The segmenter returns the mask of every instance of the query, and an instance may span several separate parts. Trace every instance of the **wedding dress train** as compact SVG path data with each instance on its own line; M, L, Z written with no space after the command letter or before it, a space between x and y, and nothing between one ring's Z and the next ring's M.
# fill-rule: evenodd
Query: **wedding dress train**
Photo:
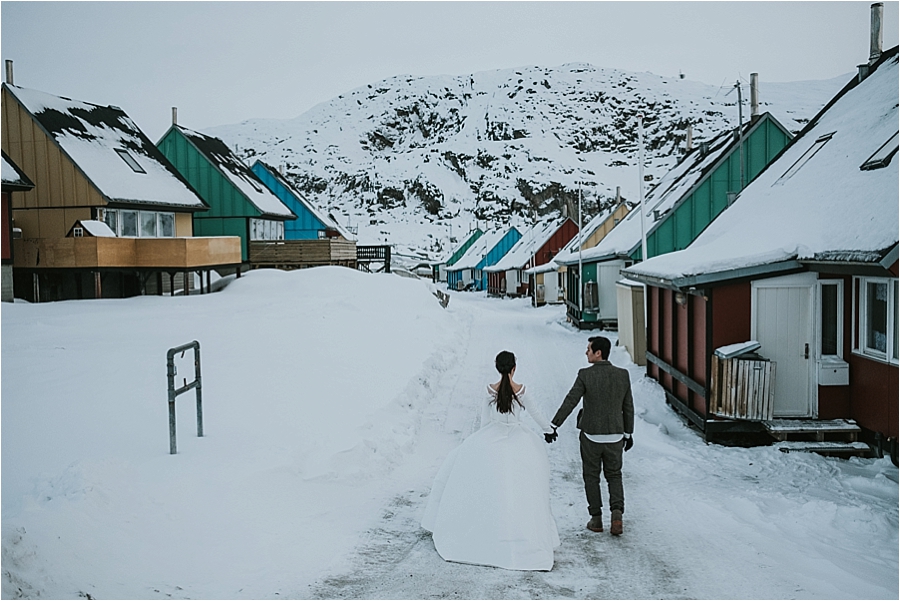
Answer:
M432 532L436 549L444 560L522 570L552 570L554 548L560 544L557 528L550 509L549 488L549 464L545 441L522 423L523 408L514 401L512 413L500 414L492 402L497 394L489 387L482 408L481 427L448 455L435 478L422 521L422 527ZM528 400L523 386L518 395L526 410L545 432L552 431L548 419Z

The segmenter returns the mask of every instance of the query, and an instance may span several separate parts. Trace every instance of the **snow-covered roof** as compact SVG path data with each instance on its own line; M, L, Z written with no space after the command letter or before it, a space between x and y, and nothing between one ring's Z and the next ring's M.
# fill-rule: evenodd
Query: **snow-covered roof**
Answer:
M262 161L256 160L265 169L301 204L327 228L336 230L341 236L348 240L355 240L355 236L342 226L334 219L323 211L310 201L301 193L275 168Z
M896 47L884 54L869 76L860 83L852 80L807 127L687 249L652 258L629 268L624 272L649 281L667 281L679 286L735 277L735 271L776 271L776 264L797 267L799 262L881 262L897 249L898 237L898 162L896 158L898 123L898 59ZM863 169L873 155L882 156L882 168Z
M478 237L484 234L481 229L477 228L469 232L468 232L464 239L458 244L453 249L444 259L437 262L437 264L448 264L455 254L461 250L470 241L473 236ZM459 257L461 260L462 256Z
M70 99L6 84L2 86L28 111L42 128L105 197L112 201L128 203L161 205L206 210L206 205L171 164L122 109L112 106L102 106Z
M487 232L480 237L452 267L451 271L456 271L475 268L478 264L503 238L509 230L507 229L502 229Z
M644 201L645 226L648 236L661 222L663 218L685 198L723 161L727 159L739 142L733 130L725 130L707 142L701 142L674 167L665 174L647 195ZM642 237L640 207L635 207L595 247L582 251L581 259L592 261L628 257L641 245ZM743 136L747 136L762 123L766 114L757 119L744 125ZM559 261L568 263L577 262L578 257L576 252Z
M112 230L105 222L96 220L81 220L75 225L79 224L89 233L93 236L98 237L116 237L116 234Z
M548 221L542 224L537 224L529 229L525 233L497 263L483 270L487 272L497 272L515 269L520 269L528 263L534 255L558 230L564 222L565 218Z
M189 129L179 125L174 125L197 149L218 169L220 173L238 189L252 205L256 207L263 215L293 219L297 218L292 211L276 196L272 193L256 175L234 154L222 140Z
M2 177L2 184L4 188L8 188L16 190L23 190L30 189L34 187L33 183L3 151L2 154L2 173L0 173Z
M574 256L576 260L579 247L581 246L583 241L587 240L614 214L619 205L615 205L596 215L586 224L582 228L580 233L575 235L560 251L554 259L558 264L563 264L570 258Z

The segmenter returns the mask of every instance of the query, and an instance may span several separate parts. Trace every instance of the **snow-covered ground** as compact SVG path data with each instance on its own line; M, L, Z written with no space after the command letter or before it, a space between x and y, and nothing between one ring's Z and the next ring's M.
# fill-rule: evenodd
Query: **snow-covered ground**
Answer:
M341 268L321 268L295 272L255 271L213 295L2 305L2 597L97 598L898 598L898 475L890 460L841 460L778 451L775 447L744 449L707 445L666 406L661 389L616 346L611 359L632 373L637 415L634 449L625 456L626 530L622 538L588 532L574 419L564 424L558 441L550 446L552 505L563 540L551 572L520 572L443 562L418 522L434 475L445 455L477 426L476 407L484 383L496 380L492 357L504 348L518 355L517 377L552 415L582 365L587 334L567 326L562 307L531 308L526 300L492 300L481 294L453 293L449 308L443 310L425 282L388 275L368 275ZM178 455L169 455L165 350L195 339L201 343L205 437L197 438L193 391L178 398ZM193 374L191 351L178 359L179 385Z

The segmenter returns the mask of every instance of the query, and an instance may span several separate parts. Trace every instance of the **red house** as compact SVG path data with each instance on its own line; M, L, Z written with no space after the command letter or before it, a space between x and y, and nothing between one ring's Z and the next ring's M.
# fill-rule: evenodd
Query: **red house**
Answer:
M13 255L12 250L13 226L11 208L11 194L15 192L33 190L34 184L3 151L2 156L2 206L2 216L0 216L0 228L2 228L2 294L0 300L7 302L13 301Z
M531 277L524 272L531 268L549 263L574 237L578 231L578 225L570 218L562 218L542 224L535 225L517 242L503 258L494 265L484 269L488 278L488 294L496 296L525 296L531 293Z
M898 218L898 52L897 48L877 53L738 198L686 249L657 257L623 270L624 275L647 284L647 372L665 388L668 400L714 441L736 433L769 435L783 441L787 434L809 434L821 441L839 434L859 437L879 453L888 448L897 464L898 412ZM743 342L758 350L738 368L728 352Z

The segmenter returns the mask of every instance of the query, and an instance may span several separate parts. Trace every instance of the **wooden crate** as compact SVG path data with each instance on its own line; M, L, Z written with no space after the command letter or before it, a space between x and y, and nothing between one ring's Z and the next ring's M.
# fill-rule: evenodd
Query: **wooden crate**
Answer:
M765 359L744 359L738 358L725 359L712 355L712 381L710 407L711 413L723 417L753 421L772 420L774 407L775 363Z

